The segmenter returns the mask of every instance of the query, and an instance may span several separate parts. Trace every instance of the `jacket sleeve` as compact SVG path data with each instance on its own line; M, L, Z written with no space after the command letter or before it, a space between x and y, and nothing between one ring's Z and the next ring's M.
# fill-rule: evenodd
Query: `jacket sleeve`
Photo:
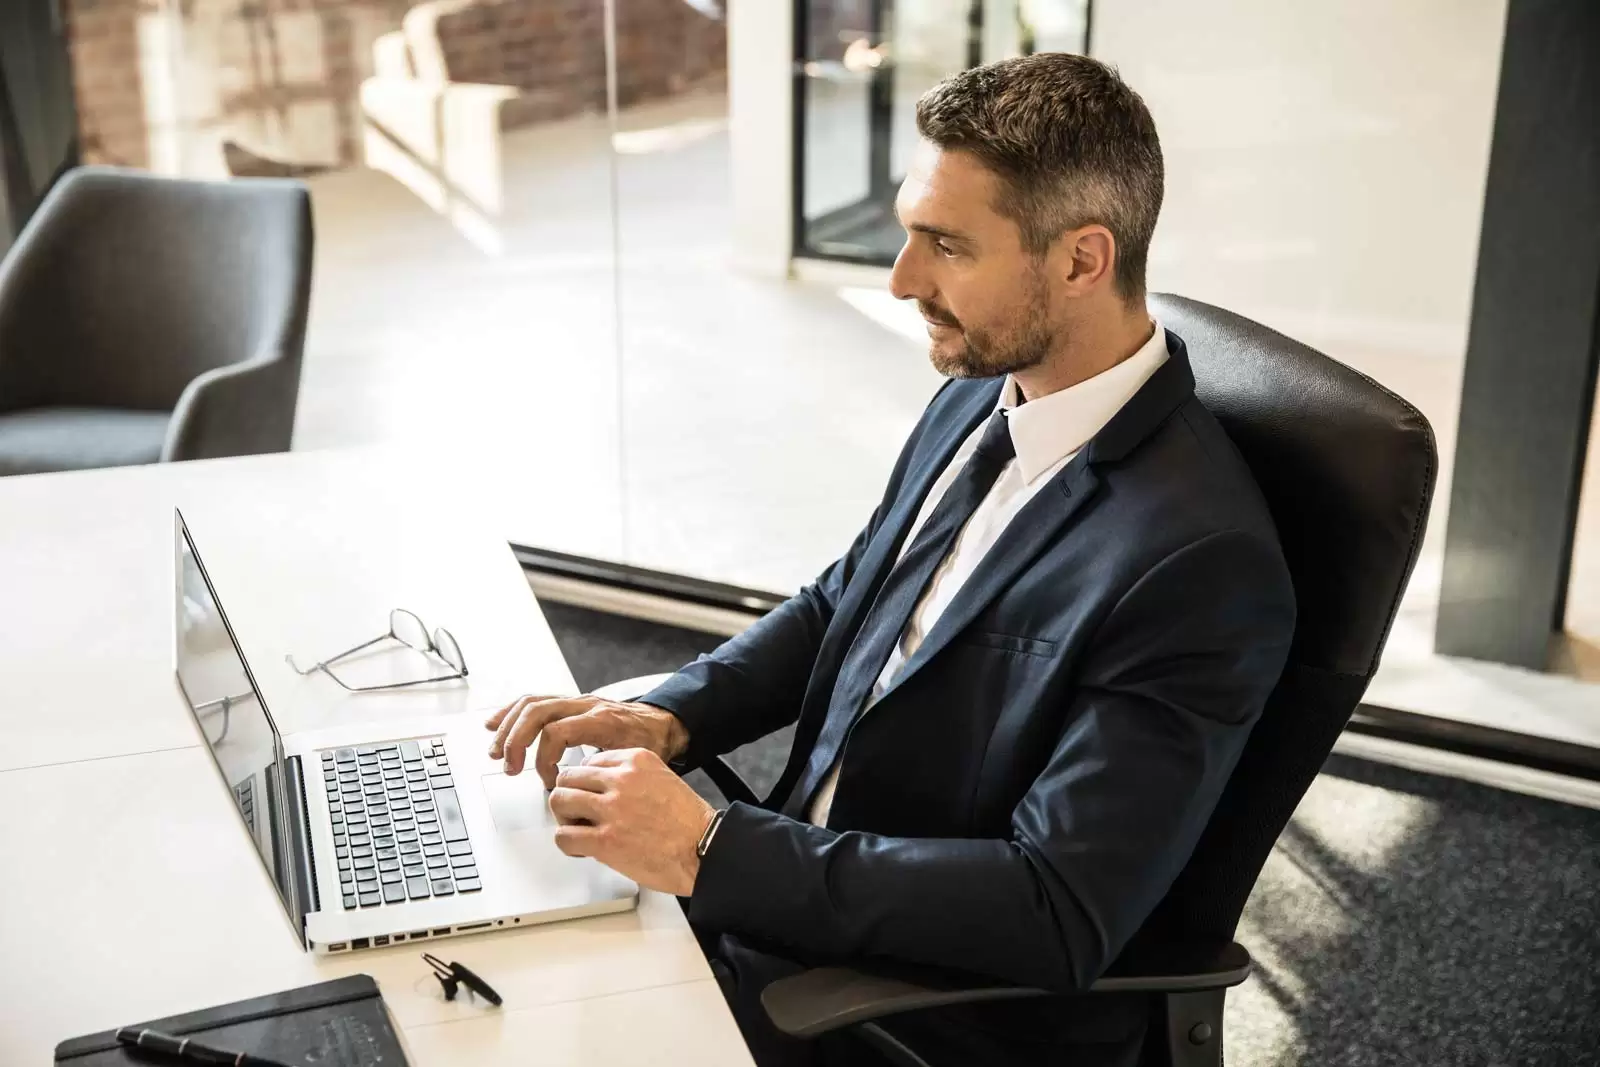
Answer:
M1286 660L1294 625L1293 592L1278 545L1247 533L1212 534L1175 552L1139 579L1107 616L1072 683L1057 745L1043 771L1016 807L1005 839L912 839L827 830L742 804L731 807L700 869L689 912L694 923L774 945L812 963L860 961L874 957L945 967L1065 992L1083 990L1103 972L1171 885L1195 844Z
M671 711L686 725L691 746L683 761L691 767L796 722L814 664L828 626L869 545L896 502L917 447L929 427L936 398L950 385L947 381L929 405L901 452L882 500L844 555L826 568L816 580L710 654L701 656L639 700Z

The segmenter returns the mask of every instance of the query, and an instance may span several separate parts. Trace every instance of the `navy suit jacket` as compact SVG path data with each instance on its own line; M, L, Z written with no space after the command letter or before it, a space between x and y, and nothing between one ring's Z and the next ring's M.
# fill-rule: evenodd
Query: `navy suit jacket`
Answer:
M1130 401L1017 515L884 694L850 729L827 828L808 825L792 792L825 719L839 667L927 492L960 444L997 406L1000 379L950 381L939 390L910 436L876 511L844 556L778 609L642 698L675 713L689 729L691 762L797 723L793 754L766 807L733 804L702 864L690 906L690 919L808 961L868 964L874 958L942 966L1066 992L1081 990L1102 973L1168 889L1193 848L1286 660L1296 616L1292 586L1268 510L1243 459L1198 399L1183 342L1168 332L1169 358Z

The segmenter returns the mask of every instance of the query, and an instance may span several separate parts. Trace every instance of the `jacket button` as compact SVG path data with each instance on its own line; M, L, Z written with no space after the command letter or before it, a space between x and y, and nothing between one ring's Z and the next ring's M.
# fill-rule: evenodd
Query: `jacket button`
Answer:
M1209 1041L1212 1036L1212 1030L1208 1023L1202 1022L1192 1027L1188 1035L1191 1044L1202 1045Z

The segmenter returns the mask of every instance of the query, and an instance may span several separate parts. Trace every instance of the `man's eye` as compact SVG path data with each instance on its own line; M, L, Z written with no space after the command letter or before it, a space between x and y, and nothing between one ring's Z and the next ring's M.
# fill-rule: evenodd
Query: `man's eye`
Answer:
M947 257L952 257L956 254L954 249L941 240L936 240L933 245L938 253Z

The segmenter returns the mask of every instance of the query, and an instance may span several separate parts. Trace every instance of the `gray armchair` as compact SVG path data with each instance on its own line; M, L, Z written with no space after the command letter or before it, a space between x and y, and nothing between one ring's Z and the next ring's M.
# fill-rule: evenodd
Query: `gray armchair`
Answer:
M95 167L70 171L45 199L0 266L0 476L286 451L290 447L308 311L313 241L309 194L298 181L259 179L214 182L162 178L131 170Z
M1159 293L1149 300L1157 317L1186 340L1200 398L1217 417L1252 469L1276 523L1296 590L1299 614L1290 659L1188 864L1129 945L1086 995L1142 995L1150 1013L1142 1067L1221 1067L1223 1054L1223 1007L1226 990L1246 980L1252 967L1248 951L1233 940L1242 909L1270 850L1352 714L1375 670L1419 549L1436 478L1437 455L1430 425L1411 405L1366 377L1299 343L1225 310ZM925 1060L879 1023L902 1013L966 1003L1052 996L1064 992L1010 986L985 976L893 968L873 960L871 972L842 967L815 968L774 982L761 993L762 1006L779 1031L806 1039L847 1027L898 1067L925 1067ZM714 759L702 767L730 801L762 803L729 765ZM623 681L600 692L614 699L633 699L652 690L660 677Z

